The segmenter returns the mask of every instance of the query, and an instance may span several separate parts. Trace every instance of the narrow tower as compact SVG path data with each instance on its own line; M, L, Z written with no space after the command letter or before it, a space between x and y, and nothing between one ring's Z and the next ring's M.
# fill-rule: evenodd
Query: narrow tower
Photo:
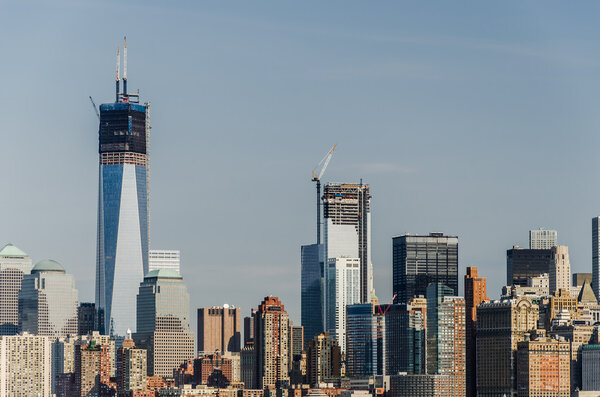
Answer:
M116 102L100 105L99 146L99 182L96 287L96 301L101 321L101 329L103 333L124 336L128 328L135 329L136 299L135 286L139 285L148 271L148 185L147 172L149 160L148 155L149 132L148 113L148 104L139 104L139 94L126 93L126 64L123 79L124 92L119 92L120 55L118 50L117 55L116 88ZM124 52L124 59L126 63L126 46Z

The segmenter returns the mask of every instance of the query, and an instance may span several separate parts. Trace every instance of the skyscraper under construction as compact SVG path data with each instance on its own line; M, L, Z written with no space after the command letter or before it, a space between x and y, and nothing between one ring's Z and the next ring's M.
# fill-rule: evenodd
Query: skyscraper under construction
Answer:
M371 231L370 208L370 189L368 185L349 183L340 184L330 183L324 186L323 202L325 249L325 263L331 258L359 258L360 280L360 303L369 303L372 286L371 251L370 247Z
M135 329L136 307L136 287L141 282L148 271L148 158L149 130L148 104L139 104L139 94L128 94L127 89L127 46L125 41L124 51L123 90L120 90L120 55L117 51L116 86L115 103L101 104L99 115L99 190L96 281L96 305L104 322L100 326L105 333L124 336L128 328Z

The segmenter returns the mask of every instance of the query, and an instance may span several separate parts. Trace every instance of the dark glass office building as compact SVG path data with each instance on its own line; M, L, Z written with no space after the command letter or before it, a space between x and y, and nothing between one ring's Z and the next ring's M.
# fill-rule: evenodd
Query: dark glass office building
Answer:
M545 273L549 273L550 267L553 265L554 261L551 249L523 249L516 246L511 249L507 250L507 285L512 285L527 286L527 279L538 276Z
M417 235L404 235L393 238L393 291L395 295L394 303L408 303L410 299L416 296L425 296L428 285L432 283L442 283L453 290L453 295L458 295L458 236L446 236L441 233L431 233L427 236Z
M409 374L420 374L425 373L425 351L426 344L425 323L424 312L417 310L413 310L410 305L402 304L389 305L385 313L386 343L386 375L395 375L401 372L406 372Z
M323 289L324 265L324 244L301 245L301 323L304 328L304 343L305 345L317 335L324 332L323 317L323 298L322 293Z

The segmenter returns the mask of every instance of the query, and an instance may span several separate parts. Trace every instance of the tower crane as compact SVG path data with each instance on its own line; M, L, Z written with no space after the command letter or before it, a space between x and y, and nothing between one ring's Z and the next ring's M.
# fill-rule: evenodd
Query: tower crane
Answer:
M381 309L381 305L378 305L377 307L378 315L385 316L385 315L393 303L398 294L394 294L389 303L384 310Z
M312 172L312 181L316 182L317 196L317 244L321 244L321 213L320 209L321 183L321 179L332 157L334 150L337 145L337 142L327 153L324 158L320 161Z

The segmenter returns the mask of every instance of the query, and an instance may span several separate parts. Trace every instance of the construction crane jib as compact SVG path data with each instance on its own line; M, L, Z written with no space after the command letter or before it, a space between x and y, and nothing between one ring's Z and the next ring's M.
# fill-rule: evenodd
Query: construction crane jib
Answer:
M325 156L318 164L312 172L312 181L316 182L317 194L317 244L321 244L321 218L320 201L321 179L333 155L334 150L337 146L337 142L328 152Z

